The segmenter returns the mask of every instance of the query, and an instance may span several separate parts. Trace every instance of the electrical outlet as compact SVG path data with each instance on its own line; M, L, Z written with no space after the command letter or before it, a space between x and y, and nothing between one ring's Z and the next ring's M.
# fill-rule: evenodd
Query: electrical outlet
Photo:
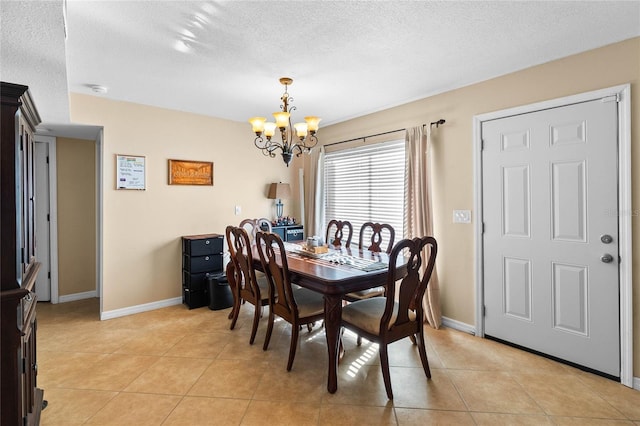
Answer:
M453 223L471 223L471 211L469 210L454 210L453 213Z
M235 215L240 215L241 213L241 207L240 205L236 205L235 208Z

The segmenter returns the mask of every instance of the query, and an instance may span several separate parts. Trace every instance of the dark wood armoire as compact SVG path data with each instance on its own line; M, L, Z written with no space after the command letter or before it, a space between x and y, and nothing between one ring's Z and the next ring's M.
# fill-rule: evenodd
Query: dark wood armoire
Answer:
M43 391L37 387L36 336L37 325L35 283L40 265L35 256L34 139L35 126L41 122L27 86L0 82L1 113L0 120L0 187L1 191L0 206L0 326L1 335L0 348L0 375L1 379L0 400L0 421L2 426L38 425L43 402Z

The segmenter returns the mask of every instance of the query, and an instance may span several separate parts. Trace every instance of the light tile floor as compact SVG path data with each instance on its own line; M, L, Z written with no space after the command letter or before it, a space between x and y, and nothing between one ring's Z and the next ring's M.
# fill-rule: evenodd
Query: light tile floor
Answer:
M389 351L394 401L387 400L375 345L365 342L357 348L354 335L345 335L345 355L339 367L339 388L334 395L326 391L327 352L323 329L317 325L312 332L302 331L292 372L286 371L290 331L288 323L277 323L268 352L261 349L267 322L263 316L254 346L248 344L253 306L244 304L236 330L229 330L228 309L213 312L206 307L192 310L181 305L104 321L99 320L97 298L55 305L38 303L38 384L44 391L48 406L42 413L42 425L258 425L423 425L440 424L463 425L640 425L640 393L609 380L494 342L449 329L427 329L427 349L433 378L427 381L421 366L417 349L408 339L392 344Z

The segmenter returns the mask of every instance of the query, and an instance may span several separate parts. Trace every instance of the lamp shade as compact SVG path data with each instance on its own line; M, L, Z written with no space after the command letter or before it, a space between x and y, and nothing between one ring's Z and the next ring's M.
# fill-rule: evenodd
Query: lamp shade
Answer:
M291 189L289 183L272 183L269 188L268 195L267 199L287 199L291 197Z

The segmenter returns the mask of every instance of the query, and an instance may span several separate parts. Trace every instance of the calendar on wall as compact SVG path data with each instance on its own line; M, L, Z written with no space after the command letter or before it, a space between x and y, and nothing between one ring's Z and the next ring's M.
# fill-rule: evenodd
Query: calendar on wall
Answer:
M120 155L116 155L116 189L145 190L146 186L145 179L145 156Z

